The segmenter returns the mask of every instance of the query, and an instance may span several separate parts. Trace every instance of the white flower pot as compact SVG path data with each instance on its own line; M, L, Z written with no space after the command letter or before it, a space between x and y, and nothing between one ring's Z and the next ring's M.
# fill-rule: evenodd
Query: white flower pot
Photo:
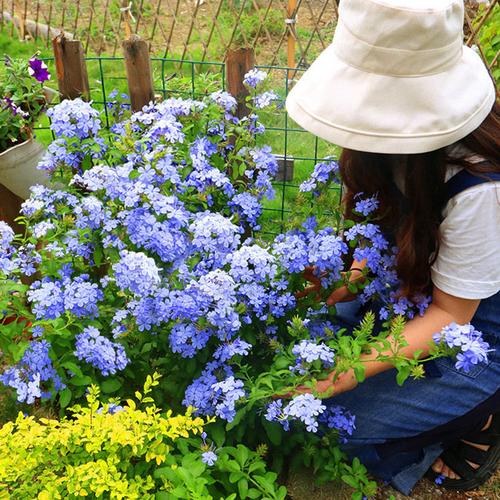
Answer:
M30 194L29 188L33 185L38 184L47 184L49 179L46 173L36 168L46 150L41 144L32 139L30 139L22 143L12 147L0 154L0 183L2 184L15 194L24 199L28 198Z

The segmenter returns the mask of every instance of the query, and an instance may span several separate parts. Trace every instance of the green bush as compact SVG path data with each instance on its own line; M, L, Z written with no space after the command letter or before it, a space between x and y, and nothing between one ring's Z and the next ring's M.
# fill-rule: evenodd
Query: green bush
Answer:
M209 420L193 417L191 408L183 415L173 416L171 410L161 414L148 394L158 382L157 374L147 380L143 393L135 393L142 410L133 399L120 407L117 402L100 405L98 388L91 385L87 397L88 405L84 407L76 406L72 408L73 417L61 420L27 417L20 413L16 421L5 424L0 431L0 499L12 498L49 500L85 497L103 499L167 499L258 498L283 499L286 495L286 487L275 485L276 474L268 471L261 456L242 445L215 450L205 442L203 427ZM216 451L217 457L212 467L202 462L202 451Z
M481 28L478 35L478 40L484 54L490 65L495 58L497 53L500 49L500 5L495 5L487 20ZM496 63L491 69L492 75L498 85L500 85L500 65L498 59ZM482 4L473 23L475 28L484 15L485 11L485 6Z

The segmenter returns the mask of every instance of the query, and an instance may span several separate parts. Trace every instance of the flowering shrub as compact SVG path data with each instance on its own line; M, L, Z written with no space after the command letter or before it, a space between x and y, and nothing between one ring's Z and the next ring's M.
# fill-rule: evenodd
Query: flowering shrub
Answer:
M356 418L343 408L323 404L316 392L287 401L270 399L285 388L314 383L335 368L337 375L353 367L359 382L364 379L363 352L378 352L377 358L395 364L400 384L409 376L423 376L422 360L400 356L404 318L425 311L428 297L414 303L398 294L399 282L393 267L396 251L376 223L377 200L360 198L356 206L359 222L346 221L344 234L331 224L338 214L338 203L327 207L329 186L338 182L336 161L321 162L301 187L300 211L291 219L288 230L267 241L256 232L262 222L264 201L274 195L272 180L278 165L270 148L259 141L264 128L255 113L241 119L235 118L236 100L220 90L201 100L168 99L129 116L123 108L116 112L121 118L109 131L102 129L98 112L82 100L61 102L51 113L56 139L39 167L49 171L56 183L52 189L36 185L22 209L27 231L25 237L16 237L6 225L0 224L0 309L6 317L26 318L3 325L0 346L11 362L0 381L16 390L19 401L32 402L38 398L49 399L63 408L81 399L89 383L99 384L104 394L127 396L155 369L165 375L156 396L159 402L173 408L194 407L196 415L219 418L206 429L218 447L226 440L257 447L267 435L277 470L287 454L306 459L296 449L327 448L314 456L315 469L325 468L325 478L332 478L332 461L340 464L341 454L334 444L352 434ZM335 310L313 296L297 301L295 294L305 286L305 269L321 281L323 300L330 289L345 285L367 305L376 300L380 303L380 318L369 312L354 333L335 321ZM250 109L261 107L256 89L263 77L258 71L247 75ZM351 259L366 261L361 282L349 282ZM284 441L283 432L305 426L306 431ZM391 354L383 354L389 333L396 339ZM427 360L451 351L439 343ZM206 450L205 462L214 462L213 450ZM363 484L365 494L372 486Z
M202 427L209 421L192 415L192 409L188 408L186 414L174 416L170 410L164 413L157 409L149 395L151 388L159 383L156 375L147 378L143 393L135 394L142 408L138 408L135 401L129 400L122 406L116 403L100 403L98 387L90 386L86 407L75 406L71 410L73 417L59 421L50 419L35 420L20 413L16 421L5 424L0 431L0 490L12 498L56 499L88 497L95 498L136 499L145 498L198 499L225 498L229 495L254 498L284 499L287 489L275 485L276 474L267 471L261 456L240 444L237 448L225 447L210 452Z
M30 138L32 134L32 129L34 122L46 105L46 98L43 89L43 83L51 78L44 62L34 56L28 60L5 58L5 67L3 80L0 84L0 153L9 148Z

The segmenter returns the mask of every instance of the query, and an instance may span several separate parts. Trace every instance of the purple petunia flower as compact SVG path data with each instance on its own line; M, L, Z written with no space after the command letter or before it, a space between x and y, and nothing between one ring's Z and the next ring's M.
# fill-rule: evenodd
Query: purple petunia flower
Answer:
M10 108L11 111L14 116L20 115L24 118L28 118L29 117L29 113L25 112L19 107L8 97L4 97L3 99L7 105L3 108L5 109Z
M42 61L33 56L29 61L29 68L28 70L30 75L33 76L38 82L42 83L50 79L50 74L48 71L47 65Z

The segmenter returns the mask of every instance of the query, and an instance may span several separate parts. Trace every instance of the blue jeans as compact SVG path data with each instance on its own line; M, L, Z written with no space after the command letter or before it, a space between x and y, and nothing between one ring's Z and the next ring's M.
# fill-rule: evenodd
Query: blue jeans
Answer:
M495 351L490 352L488 363L477 365L467 374L455 369L453 359L443 358L433 361L425 378L416 380L408 379L401 387L396 384L396 370L386 371L368 379L353 390L327 400L325 404L340 405L350 410L356 417L356 429L347 444L343 445L344 451L352 458L356 456L361 460L371 473L389 482L400 491L407 495L437 457L442 453L444 446L439 437L419 449L405 450L403 445L395 454L380 456L378 445L394 441L409 439L443 425L469 412L496 393L499 387L500 373L500 350L497 335L485 335ZM360 318L360 304L356 301L338 305L336 320L346 326L358 325Z

